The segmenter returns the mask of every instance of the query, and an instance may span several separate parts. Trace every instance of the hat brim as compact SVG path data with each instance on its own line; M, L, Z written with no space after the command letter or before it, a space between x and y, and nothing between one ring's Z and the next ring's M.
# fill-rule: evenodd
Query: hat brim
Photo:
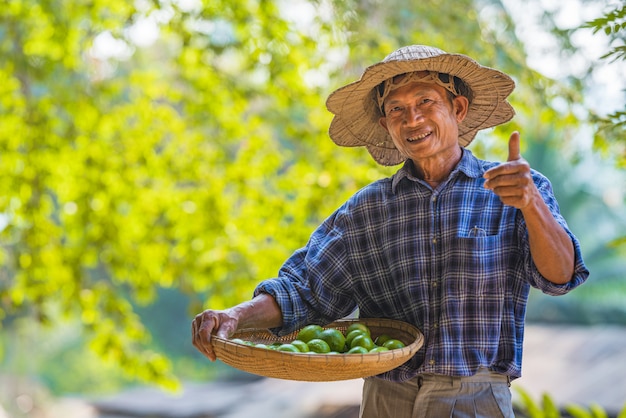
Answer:
M472 91L473 95L466 117L459 125L459 144L465 147L473 140L477 132L509 121L515 113L511 105L506 101L506 97L514 90L515 83L509 76L499 71L479 64L471 58L461 54L442 54L434 57L383 62L375 64L367 68L359 80L336 90L328 98L326 103L327 109L335 115L328 130L331 138L337 145L350 147L365 146L376 161L381 165L390 166L402 163L407 157L398 151L387 131L378 122L382 115L373 97L373 89L385 80L400 74L426 70L449 74L458 77L464 81Z

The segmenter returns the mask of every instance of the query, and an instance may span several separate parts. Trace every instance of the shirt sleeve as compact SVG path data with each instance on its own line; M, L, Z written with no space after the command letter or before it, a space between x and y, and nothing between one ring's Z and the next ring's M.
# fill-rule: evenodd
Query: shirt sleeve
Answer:
M520 212L518 218L518 222L522 224L525 232L522 236L524 252L525 264L528 268L526 276L531 286L535 287L544 293L555 296L566 294L586 281L589 275L589 271L585 265L582 256L582 251L579 241L569 228L566 221L560 212L559 206L553 192L552 187L548 179L537 172L533 172L534 181L538 189L556 221L562 226L571 239L574 248L575 262L574 273L570 281L564 284L556 284L548 280L540 274L531 257L526 226Z
M350 291L350 272L345 241L343 237L345 233L345 212L340 208L315 230L306 246L298 250L283 264L276 278L263 281L256 288L254 294L265 293L272 295L280 306L283 318L283 326L270 330L279 335L285 335L309 324L325 325L351 313L356 307Z

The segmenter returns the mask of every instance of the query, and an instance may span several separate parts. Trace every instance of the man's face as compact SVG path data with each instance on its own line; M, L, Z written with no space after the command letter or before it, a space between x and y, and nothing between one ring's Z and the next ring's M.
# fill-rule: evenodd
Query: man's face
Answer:
M380 119L380 123L389 133L395 145L401 153L414 160L418 160L435 156L442 153L446 153L458 148L458 123L462 121L467 111L468 102L465 97L460 96L450 100L447 91L442 87L433 83L414 82L398 88L390 92L384 100L385 116Z

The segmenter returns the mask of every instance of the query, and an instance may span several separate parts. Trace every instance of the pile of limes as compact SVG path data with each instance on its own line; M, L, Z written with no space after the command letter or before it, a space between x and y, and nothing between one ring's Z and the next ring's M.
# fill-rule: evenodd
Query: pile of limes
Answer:
M381 352L404 347L406 346L402 341L392 338L385 333L373 338L369 329L365 324L356 322L349 325L344 334L341 330L334 328L324 328L318 325L309 325L301 329L294 340L289 343L279 342L270 344L254 343L236 338L231 341L260 348L297 353L321 354L338 354L342 353L353 354L361 354Z

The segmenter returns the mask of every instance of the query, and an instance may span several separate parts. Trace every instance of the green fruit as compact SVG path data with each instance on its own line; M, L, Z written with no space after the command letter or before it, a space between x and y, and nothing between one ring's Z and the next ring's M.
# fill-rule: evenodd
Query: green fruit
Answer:
M360 346L356 346L352 348L346 353L351 354L367 354L368 352L369 351L365 348Z
M319 335L318 338L324 340L329 346L331 351L339 352L344 350L345 344L345 338L341 331L333 328L323 330Z
M352 340L351 344L351 348L358 346L364 347L368 351L376 347L375 346L375 345L371 338L367 335L363 334L358 336L357 336Z
M354 338L359 335L366 335L368 334L364 331L360 329L356 329L351 331L346 334L346 343L347 343L349 347L351 343Z
M387 341L393 338L386 334L382 334L375 339L375 344L379 346L381 346Z
M329 353L331 350L328 344L325 340L319 339L311 339L307 344L309 348L310 351L317 353Z
M350 333L351 331L356 330L360 330L366 333L368 334L366 335L371 335L370 329L365 325L361 323L351 323L353 324L349 325L346 331L346 335Z
M396 339L390 339L383 344L383 347L385 347L391 350L405 347L405 344L400 341Z
M324 330L320 325L311 324L311 325L306 326L299 331L296 337L297 340L300 340L306 343L313 339L318 338L319 334Z
M276 349L279 351L284 351L289 352L300 353L300 350L296 347L291 344L282 344Z
M297 348L300 352L305 353L309 351L309 347L308 347L307 343L304 342L300 340L295 340L290 343Z

